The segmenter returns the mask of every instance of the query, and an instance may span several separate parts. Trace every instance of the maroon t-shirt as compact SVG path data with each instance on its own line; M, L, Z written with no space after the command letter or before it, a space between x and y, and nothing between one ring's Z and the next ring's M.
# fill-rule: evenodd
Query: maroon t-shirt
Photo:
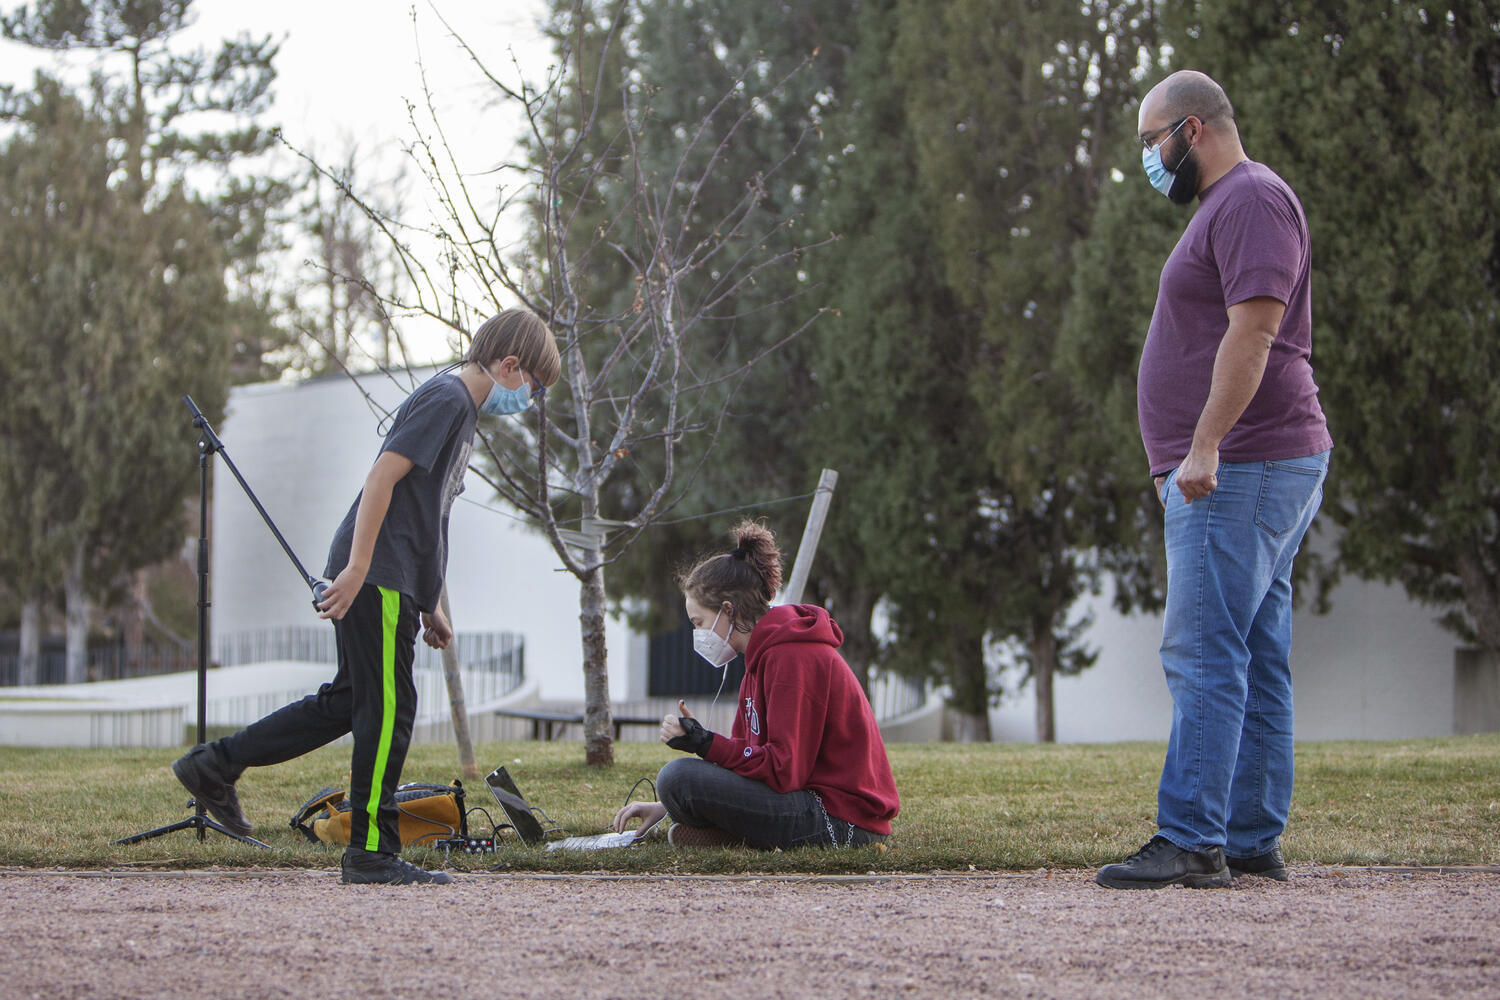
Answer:
M1332 447L1311 367L1310 249L1306 220L1296 195L1280 177L1262 164L1244 160L1200 194L1200 204L1162 270L1157 301L1140 362L1138 381L1138 417L1152 476L1168 472L1184 461L1209 393L1215 356L1228 326L1227 308L1255 297L1271 296L1287 306L1271 350L1259 389L1241 417L1220 444L1219 457L1224 462L1268 461L1304 457Z

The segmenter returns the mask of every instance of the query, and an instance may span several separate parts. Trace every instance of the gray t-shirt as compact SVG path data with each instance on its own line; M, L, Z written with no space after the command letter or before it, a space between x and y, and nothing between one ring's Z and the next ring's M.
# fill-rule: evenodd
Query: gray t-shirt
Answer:
M380 451L400 454L413 462L412 470L395 484L389 508L376 540L365 582L397 591L412 597L421 611L431 613L437 606L446 571L448 523L451 506L462 490L478 413L468 389L455 374L435 376L416 389L400 406ZM360 497L356 499L334 535L324 573L331 579L347 565Z

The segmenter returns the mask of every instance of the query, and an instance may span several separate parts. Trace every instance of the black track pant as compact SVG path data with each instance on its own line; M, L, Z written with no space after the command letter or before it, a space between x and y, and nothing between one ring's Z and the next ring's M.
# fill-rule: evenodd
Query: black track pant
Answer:
M368 584L363 587L342 619L335 622L339 666L334 679L314 694L286 706L213 745L235 779L246 767L271 765L290 760L352 732L354 740L348 796L351 806L351 846L397 854L401 850L395 794L410 741L416 705L412 668L419 617L414 601L407 595Z

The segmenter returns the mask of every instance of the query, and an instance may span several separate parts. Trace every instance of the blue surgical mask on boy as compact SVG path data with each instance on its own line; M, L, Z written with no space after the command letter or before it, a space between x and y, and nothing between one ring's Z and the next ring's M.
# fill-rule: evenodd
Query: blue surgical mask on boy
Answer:
M517 389L508 389L499 383L487 370L482 368L494 383L481 408L485 414L501 416L519 413L525 410L530 406L532 394L527 378L523 375L522 383Z

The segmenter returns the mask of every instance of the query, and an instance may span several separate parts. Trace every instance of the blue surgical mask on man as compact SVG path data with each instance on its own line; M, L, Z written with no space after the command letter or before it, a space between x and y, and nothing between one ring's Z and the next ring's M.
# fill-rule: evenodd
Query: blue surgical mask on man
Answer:
M1186 122L1185 118L1164 138L1149 148L1143 149L1142 162L1149 181L1154 188L1164 195L1169 195L1175 174L1166 169L1162 162L1162 150L1167 143Z
M1190 147L1179 161L1175 171L1168 170L1164 165L1162 151L1175 134L1187 123L1185 118L1164 138L1154 145L1143 150L1142 157L1143 167L1152 186L1176 204L1183 205L1190 203L1195 195L1198 177L1195 159L1190 164L1189 159L1195 147Z
M501 416L519 413L530 407L532 395L528 380L523 374L522 383L517 389L509 389L500 384L487 370L482 368L494 383L481 408L485 414Z

